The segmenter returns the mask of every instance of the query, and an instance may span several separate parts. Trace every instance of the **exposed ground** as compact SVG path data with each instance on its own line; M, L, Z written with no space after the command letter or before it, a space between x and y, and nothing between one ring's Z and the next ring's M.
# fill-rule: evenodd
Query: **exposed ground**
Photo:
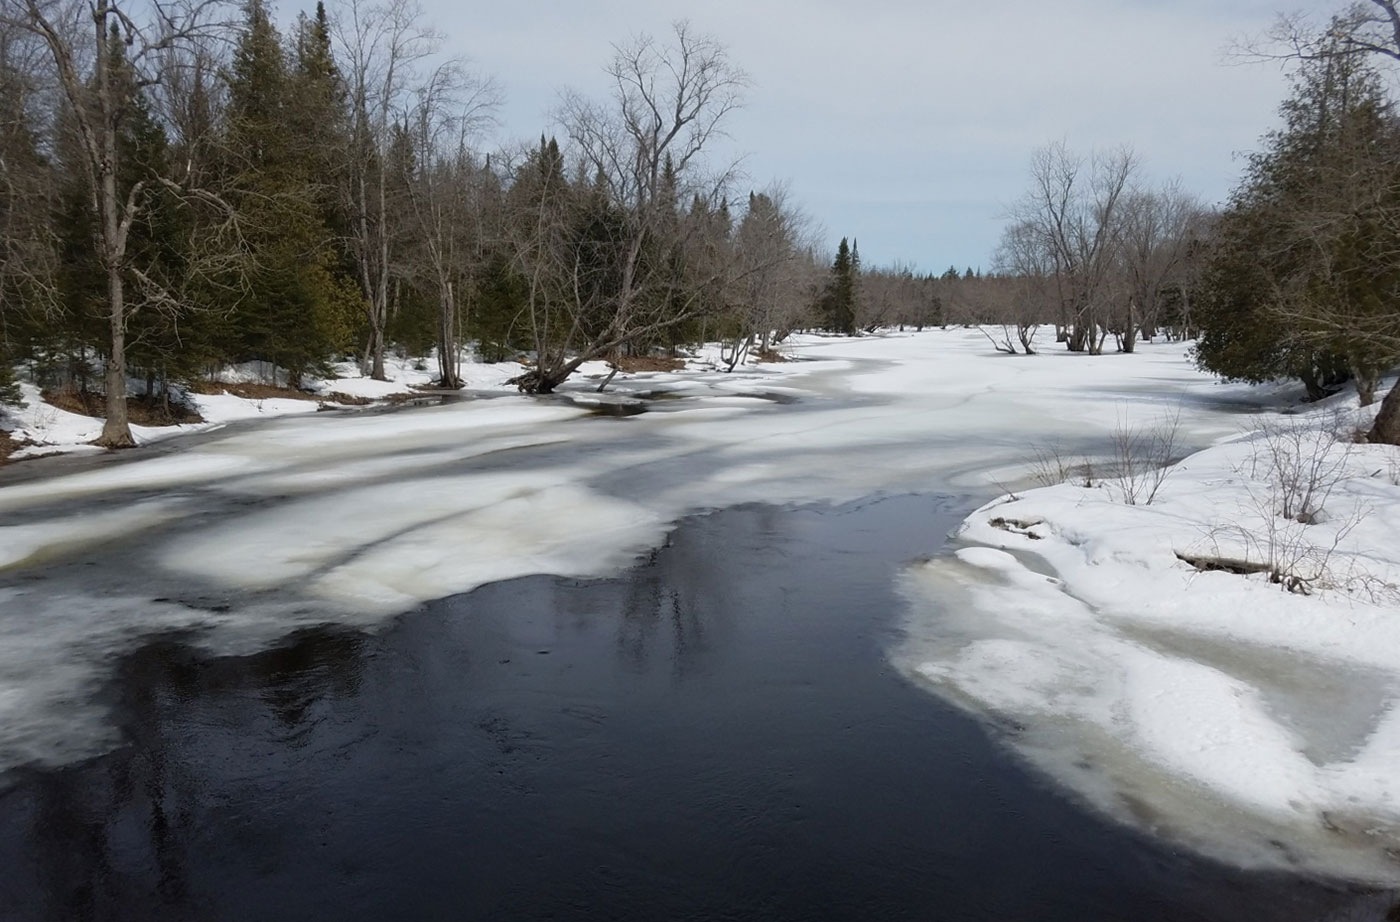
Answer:
M198 424L204 421L198 412L176 400L148 402L144 397L128 397L126 401L128 418L131 423L142 426L155 427ZM106 417L105 395L93 392L67 388L55 390L45 390L42 395L44 402L51 406L70 413L101 419Z

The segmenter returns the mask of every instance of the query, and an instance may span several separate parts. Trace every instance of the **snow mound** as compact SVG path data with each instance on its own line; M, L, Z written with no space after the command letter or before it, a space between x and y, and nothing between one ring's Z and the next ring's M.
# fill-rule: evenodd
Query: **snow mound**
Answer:
M1342 444L1317 420L1272 421L1268 430L1191 455L1172 469L1152 505L1125 503L1121 484L1057 485L1002 498L969 516L958 537L974 545L909 569L902 582L909 605L905 640L891 657L906 673L997 723L1015 748L1098 807L1126 821L1175 836L1204 851L1246 866L1293 868L1390 885L1400 882L1400 583L1400 489L1390 476L1396 448ZM1289 477L1278 475L1280 432L1297 456L1330 473L1318 509L1286 519L1279 513Z

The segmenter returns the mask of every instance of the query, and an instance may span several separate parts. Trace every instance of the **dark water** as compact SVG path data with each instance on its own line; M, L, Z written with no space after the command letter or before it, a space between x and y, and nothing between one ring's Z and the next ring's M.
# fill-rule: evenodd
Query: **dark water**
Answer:
M963 504L931 497L898 497L833 508L744 507L690 520L651 558L617 580L577 581L540 577L499 584L407 614L376 636L332 628L304 633L259 656L208 659L174 639L157 640L122 661L108 695L128 745L99 760L57 771L11 773L0 799L0 918L225 920L570 919L624 920L1298 920L1383 918L1388 898L1278 875L1246 874L1191 857L1090 816L1009 759L982 726L905 682L884 659L900 614L892 578L901 563L939 547Z

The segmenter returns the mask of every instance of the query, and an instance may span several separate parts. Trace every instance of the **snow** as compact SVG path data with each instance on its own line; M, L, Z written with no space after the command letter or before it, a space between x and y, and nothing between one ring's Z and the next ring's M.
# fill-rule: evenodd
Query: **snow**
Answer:
M1153 503L1129 505L1112 479L1089 487L1073 482L1009 494L974 512L959 529L960 551L910 568L904 585L911 605L896 662L920 680L1010 728L1013 745L1090 800L1123 819L1168 829L1205 851L1255 866L1297 868L1393 884L1400 876L1400 675L1400 488L1394 481L1398 449L1336 441L1336 421L1325 407L1303 416L1253 418L1266 428L1194 454L1172 467ZM1281 443L1315 464L1334 484L1314 524L1285 520L1278 513L1282 490L1274 475ZM1264 573L1200 572L1177 555L1280 565L1307 580L1290 593Z
M216 395L192 394L189 398L206 424L216 425L245 420L314 412L318 410L318 404L313 401L285 398L248 399L225 393ZM207 429L209 425L187 424L182 426L161 427L175 430L200 431ZM138 444L152 440L152 432L143 431L137 436Z
M1400 828L1393 766L1400 762L1400 619L1388 585L1400 583L1400 564L1375 550L1400 548L1400 464L1391 450L1357 445L1336 459L1341 476L1315 525L1274 521L1267 445L1249 432L1296 398L1296 390L1223 384L1195 371L1184 344L1146 344L1133 356L997 355L975 329L856 337L795 336L782 347L792 361L717 371L718 349L709 346L679 371L619 374L597 395L611 369L591 362L553 398L524 397L505 383L521 366L462 364L468 391L441 406L315 414L316 402L197 397L210 429L259 415L266 420L206 435L168 454L115 455L73 473L0 485L0 569L21 578L29 568L89 561L40 587L17 579L0 608L0 764L66 761L111 744L105 716L78 693L99 684L117 653L154 631L180 628L219 653L255 648L300 625L331 621L370 627L426 601L523 574L605 576L627 566L689 512L735 504L845 501L876 493L941 492L976 502L1017 489L971 514L953 553L911 566L900 578L908 604L903 639L889 655L916 683L988 718L1027 759L1106 812L1239 863L1303 868L1368 880L1396 880L1396 863L1384 854ZM1151 505L1127 505L1112 484L1024 490L1035 450L1057 444L1072 461L1089 454L1101 471L1116 426L1147 426L1177 414L1180 461ZM1176 554L1245 557L1269 548L1244 536L1262 529L1302 567L1326 556L1309 596L1290 594L1260 576L1195 571ZM379 400L430 383L435 365L392 360L381 383L346 365L313 389ZM101 421L52 415L46 433L53 446L73 446L97 433ZM12 421L26 434L50 414L34 402ZM647 412L617 419L593 414L620 404Z
M180 435L205 432L233 423L317 412L324 402L333 407L342 399L381 401L417 395L419 389L431 387L434 377L429 361L387 357L384 382L362 375L354 363L337 363L330 378L307 381L308 392L321 398L298 399L281 397L247 398L225 392L216 394L187 393L182 396L201 416L204 422L164 426L131 425L136 444L147 444ZM22 445L12 456L15 460L57 454L97 453L102 450L90 443L100 435L104 420L63 410L44 401L39 388L29 382L21 382L22 407L0 407L0 426ZM524 369L515 362L488 364L464 360L458 369L469 389L506 392L513 390L506 382ZM250 383L287 387L287 372L266 363L252 362L225 367L214 377L217 382L230 385ZM132 379L129 385L132 393L141 393L145 382Z

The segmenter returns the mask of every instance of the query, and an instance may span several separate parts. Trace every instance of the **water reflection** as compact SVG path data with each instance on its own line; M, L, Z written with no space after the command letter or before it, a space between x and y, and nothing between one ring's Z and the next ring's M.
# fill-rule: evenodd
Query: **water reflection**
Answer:
M296 634L275 650L241 658L209 658L176 637L153 641L123 660L107 696L127 744L106 757L57 771L12 773L0 810L0 918L17 920L402 918L781 919L1261 919L1382 918L1385 899L1276 875L1243 874L1173 853L1087 815L1008 761L980 726L899 680L882 655L897 608L891 576L904 560L937 547L954 519L955 501L907 497L830 509L741 508L692 521L625 578L596 581L532 578L496 584L405 616L378 635L323 628Z

